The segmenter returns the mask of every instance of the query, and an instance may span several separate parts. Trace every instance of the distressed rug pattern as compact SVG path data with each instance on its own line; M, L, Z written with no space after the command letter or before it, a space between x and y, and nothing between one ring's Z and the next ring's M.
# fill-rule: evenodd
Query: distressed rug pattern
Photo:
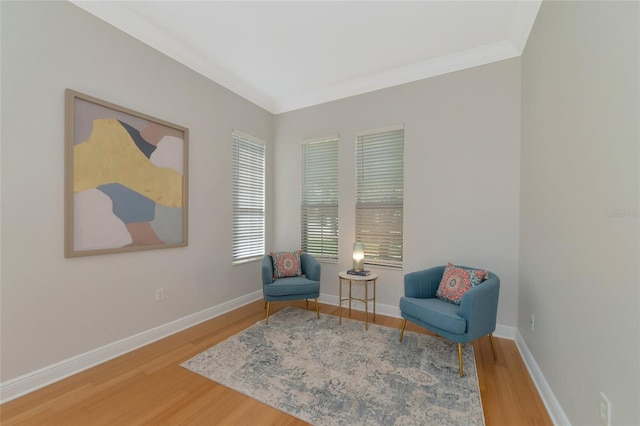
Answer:
M473 347L469 345L463 345L465 377L459 378L456 344L441 338L406 331L402 342L398 342L400 330L371 324L366 332L363 322L343 318L341 326L338 317L324 314L318 320L315 312L287 306L270 317L268 326L263 320L183 363L183 367L316 426L333 425L484 425Z

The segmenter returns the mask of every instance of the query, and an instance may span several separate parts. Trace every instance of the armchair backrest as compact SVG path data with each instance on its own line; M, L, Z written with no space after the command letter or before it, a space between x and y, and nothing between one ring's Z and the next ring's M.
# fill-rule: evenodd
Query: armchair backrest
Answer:
M273 263L272 258L268 253L263 256L261 268L262 274L262 279L263 285L271 284L273 281Z
M435 297L444 272L445 266L438 266L426 269L409 273L404 276L404 284L405 296L424 299L427 298L433 298Z
M310 254L306 253L301 253L301 265L302 273L309 279L313 281L320 281L321 271L321 267L319 261L315 257Z
M476 337L493 332L496 326L499 295L500 283L500 278L495 274L489 271L489 278L477 286L470 289L462 296L460 307L460 316L467 320L467 333L472 336Z

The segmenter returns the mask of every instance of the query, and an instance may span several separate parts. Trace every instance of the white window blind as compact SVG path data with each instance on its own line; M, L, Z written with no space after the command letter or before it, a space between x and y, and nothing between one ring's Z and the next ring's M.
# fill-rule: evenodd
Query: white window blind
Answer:
M301 187L301 247L303 251L311 254L323 260L338 261L338 201L339 197L338 172L338 138L330 138L302 144Z
M240 262L262 257L265 250L265 146L263 142L249 136L234 132L233 137L233 262Z
M389 130L357 135L356 146L356 240L364 243L366 263L386 266L401 267L403 258L403 192L404 160L404 128L396 128Z

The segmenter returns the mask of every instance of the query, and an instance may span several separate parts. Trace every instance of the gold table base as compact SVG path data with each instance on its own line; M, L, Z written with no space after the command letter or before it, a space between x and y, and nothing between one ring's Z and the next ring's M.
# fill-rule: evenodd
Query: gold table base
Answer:
M339 292L340 314L340 318L339 322L341 325L343 302L348 301L349 305L349 317L351 317L352 301L358 301L364 303L365 307L365 329L368 330L368 317L369 319L368 308L369 302L373 302L373 323L375 323L375 314L376 306L375 302L376 298L376 288L377 274L371 272L368 276L352 275L346 273L348 272L344 271L339 273ZM353 297L352 292L352 287L353 283L360 284L364 284L365 290L365 294L364 298ZM342 293L343 281L347 281L349 288L349 293L347 298L342 298ZM368 290L370 282L372 285L373 295L370 299Z

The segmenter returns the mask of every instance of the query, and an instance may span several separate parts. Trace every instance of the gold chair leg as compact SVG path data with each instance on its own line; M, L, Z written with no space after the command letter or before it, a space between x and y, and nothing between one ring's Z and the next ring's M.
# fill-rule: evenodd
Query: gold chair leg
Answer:
M269 314L270 308L270 302L267 302L266 305L266 324L268 325Z
M404 319L403 322L400 336L399 341L402 342L403 336L404 334L407 321L407 319Z
M459 367L459 371L460 377L463 377L463 363L462 348L462 344L460 343L458 343L458 349Z
M320 319L319 311L318 298L315 298L315 305L318 319Z
M494 358L494 360L497 360L498 358L495 346L494 338L492 333L489 334L492 350Z

